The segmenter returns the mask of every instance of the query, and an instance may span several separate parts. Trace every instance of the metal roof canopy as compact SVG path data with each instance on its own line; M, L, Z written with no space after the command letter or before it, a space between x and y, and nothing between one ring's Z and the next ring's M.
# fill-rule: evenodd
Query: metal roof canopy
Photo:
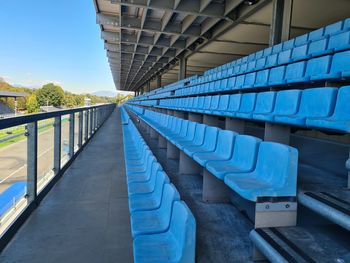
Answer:
M24 97L28 95L24 93L16 92L4 91L0 90L0 97L13 97L11 98Z
M133 91L138 90L151 81L151 88L157 87L157 76L162 75L162 86L177 81L179 68L179 58L187 57L187 76L200 74L209 69L267 47L269 43L270 26L272 19L273 0L94 0L97 16L97 22L101 28L101 36L103 40L114 81L117 89ZM350 16L350 1L342 0L293 0L292 16L290 36L294 37L331 23L338 21Z

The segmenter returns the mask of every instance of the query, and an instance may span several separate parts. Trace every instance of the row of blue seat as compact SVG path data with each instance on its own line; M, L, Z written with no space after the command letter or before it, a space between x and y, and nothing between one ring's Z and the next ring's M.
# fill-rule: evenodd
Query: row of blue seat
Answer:
M350 97L350 86L345 86L338 89L329 87L314 88L302 90L294 89L275 92L275 91L252 93L193 97L174 99L164 99L159 101L159 108L163 108L229 117L259 121L276 123L315 129L328 130L343 133L350 133L350 109L349 105Z
M329 25L308 33L248 55L239 59L204 72L203 76L193 76L185 80L182 80L162 88L158 89L139 97L139 99L147 98L154 99L169 96L169 94L163 95L161 94L153 95L159 92L175 90L177 95L181 96L187 94L196 94L194 93L188 93L188 88L195 86L199 86L217 80L234 76L256 72L258 70L262 70L281 65L285 65L307 59L318 57L318 56L346 50L350 48L350 18ZM253 74L249 76L245 84L242 76L238 79L237 88L241 85L245 86L254 84L260 86L259 81L252 83ZM261 78L267 72L259 72ZM188 81L189 85L185 86Z
M123 126L125 158L129 203L133 241L134 257L134 262L177 262L186 263L195 261L195 247L196 225L195 220L191 212L184 202L180 200L180 196L175 186L171 184L168 177L158 162L130 119L124 108L121 108L121 115Z
M0 194L0 218L5 214L6 214L9 209L17 202L26 195L26 190L27 186L26 182L19 181L19 182L14 183L4 191Z
M277 54L284 51L292 50L293 48L304 47L312 43L311 48L312 49L315 47L320 48L315 46L322 45L321 43L316 42L331 39L331 43L329 49L333 49L340 50L344 48L340 42L342 41L338 36L343 33L348 33L350 29L350 19L345 19L347 20L337 22L297 37L280 43L251 54L231 62L209 70L202 75L206 76L231 68L238 65L239 66L246 63L266 57Z
M176 90L176 96L183 96L207 93L213 93L237 90L247 90L267 88L275 86L283 86L329 80L342 80L350 78L350 51L346 51L312 59L275 67L245 74L233 77L210 82L181 89Z
M127 106L142 120L155 130L162 136L218 178L222 180L232 189L244 198L257 203L259 197L288 197L296 195L297 170L298 162L298 153L296 149L282 144L271 142L263 142L259 139L251 136L243 135L239 135L234 132L213 127L145 109L144 114L140 115L135 110L136 106ZM280 162L275 162L277 158Z

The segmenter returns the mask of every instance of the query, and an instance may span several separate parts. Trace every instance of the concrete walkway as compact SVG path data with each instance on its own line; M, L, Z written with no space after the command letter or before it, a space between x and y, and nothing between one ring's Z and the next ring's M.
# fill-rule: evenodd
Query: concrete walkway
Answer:
M18 232L0 256L0 262L16 263L21 262L33 263L70 262L98 263L109 262L132 262L132 237L131 237L124 162L122 134L119 111L117 109L101 128L87 146L70 167Z

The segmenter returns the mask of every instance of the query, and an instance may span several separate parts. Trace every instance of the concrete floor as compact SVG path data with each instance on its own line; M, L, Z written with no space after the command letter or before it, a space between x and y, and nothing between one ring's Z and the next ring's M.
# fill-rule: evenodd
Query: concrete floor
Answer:
M30 263L77 262L132 262L132 242L125 175L122 134L119 111L117 109L101 128L83 151L38 207L4 250L0 256L0 262L9 263L26 262Z

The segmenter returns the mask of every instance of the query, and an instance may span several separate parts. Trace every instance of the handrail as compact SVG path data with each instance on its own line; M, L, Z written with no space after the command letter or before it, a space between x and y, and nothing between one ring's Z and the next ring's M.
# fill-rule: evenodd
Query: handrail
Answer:
M92 109L94 109L104 107L111 105L112 106L117 105L113 103L109 104L97 105L96 106L82 107L77 108L60 110L52 112L40 113L31 114L13 117L4 119L0 119L0 129L3 129L28 123L42 120L70 114L87 110Z

